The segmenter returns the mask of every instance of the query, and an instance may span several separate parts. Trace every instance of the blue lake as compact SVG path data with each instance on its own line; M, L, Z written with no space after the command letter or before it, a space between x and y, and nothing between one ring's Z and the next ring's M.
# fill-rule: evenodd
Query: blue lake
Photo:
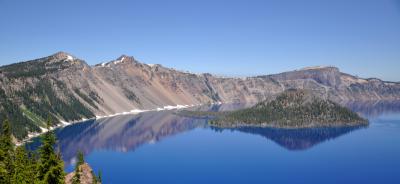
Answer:
M370 120L370 125L366 127L355 127L300 129L248 128L224 129L209 127L206 119L195 119L176 116L173 111L148 112L136 115L121 116L95 121L85 122L55 130L59 141L59 147L66 163L65 168L68 172L73 170L76 152L80 150L84 152L86 161L92 166L96 173L101 170L104 184L138 183L295 183L400 183L400 103L386 103L348 104L348 106ZM223 105L202 108L210 110L228 110L238 108L242 105ZM33 150L39 145L36 138L28 147Z

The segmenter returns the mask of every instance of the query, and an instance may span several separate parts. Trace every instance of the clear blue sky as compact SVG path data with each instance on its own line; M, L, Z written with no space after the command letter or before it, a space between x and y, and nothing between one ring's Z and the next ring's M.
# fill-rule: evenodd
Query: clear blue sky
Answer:
M204 72L232 76L247 76L276 73L314 65L335 65L345 72L364 77L378 77L385 80L400 81L400 0L394 0L242 0L200 0L194 1L186 0L176 1L170 0L114 1L93 1L19 0L0 0L0 65L8 64L50 55L58 51L65 51L85 60L92 65L114 59L123 54L130 55L145 63L158 63L166 66L198 73Z

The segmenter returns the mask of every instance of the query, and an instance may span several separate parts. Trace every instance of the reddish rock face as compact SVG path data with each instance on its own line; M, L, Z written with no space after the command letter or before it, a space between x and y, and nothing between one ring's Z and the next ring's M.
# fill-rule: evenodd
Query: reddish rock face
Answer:
M44 111L49 112L65 121L79 120L83 118L92 118L96 116L102 116L131 111L135 109L154 109L167 106L205 104L216 102L230 103L234 102L249 103L255 103L274 96L290 88L311 90L320 96L338 103L344 103L352 101L400 100L400 83L382 81L378 79L364 79L340 72L338 68L332 67L311 67L299 70L270 75L241 78L219 77L208 74L194 74L164 67L160 65L146 64L137 61L132 57L123 55L115 60L94 66L87 65L84 61L64 52L60 52L51 56L17 64L0 67L0 111L6 107L4 102L9 100L18 107L30 107L25 101L33 101L39 105L51 100L65 103L62 108L57 109L54 103L44 106ZM50 99L42 94L36 94L31 91L44 81L49 85L48 89L55 93L55 98ZM72 119L66 119L63 115L66 106L73 111L78 104L84 113L71 112ZM32 122L30 131L40 131L36 124ZM21 93L31 99L24 99Z
M94 180L93 171L91 167L86 163L83 164L79 166L81 171L80 176L80 183L83 184L95 184ZM65 181L66 184L72 184L73 178L75 174L75 172L71 172L73 173L70 173L66 176ZM98 182L98 183L95 183L97 184L101 184Z

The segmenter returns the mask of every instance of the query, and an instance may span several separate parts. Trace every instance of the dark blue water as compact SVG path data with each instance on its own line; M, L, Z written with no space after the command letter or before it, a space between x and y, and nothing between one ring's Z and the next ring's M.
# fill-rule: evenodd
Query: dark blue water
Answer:
M75 160L74 156L78 150L83 151L87 162L97 171L101 170L103 177L103 183L109 184L133 183L312 183L400 183L400 104L387 104L373 103L371 104L347 104L352 108L370 120L370 125L366 127L355 127L300 129L293 130L266 128L247 128L225 129L215 128L207 126L207 120L178 117L171 111L145 113L133 116L121 116L103 120L85 122L57 130L61 152L66 163L66 171L72 171ZM210 110L232 109L232 107L214 106ZM38 142L33 142L29 147L34 148Z

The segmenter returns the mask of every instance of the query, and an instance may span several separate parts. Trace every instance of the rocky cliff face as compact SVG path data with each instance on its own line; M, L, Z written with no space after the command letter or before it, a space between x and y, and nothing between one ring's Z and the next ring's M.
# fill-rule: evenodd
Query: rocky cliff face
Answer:
M315 67L278 74L244 78L222 78L207 74L200 75L179 71L159 65L150 65L138 62L132 57L123 55L115 60L93 66L87 65L84 61L64 52L60 52L48 57L16 64L0 67L0 120L8 118L15 124L14 129L17 138L26 137L28 132L41 131L39 127L44 127L43 121L48 117L53 117L55 124L64 121L70 121L130 111L136 109L153 109L166 106L202 104L216 102L228 103L233 102L257 102L276 95L287 89L293 88L313 90L315 93L339 103L345 103L351 101L400 100L400 83L382 81L378 79L364 79L342 73L336 67Z
M96 176L95 176L93 171L89 164L85 163L79 166L81 172L79 173L80 175L80 184L101 184L100 182L96 180ZM73 179L76 173L74 172L72 172L67 175L66 175L65 179L65 183L68 184L73 184Z
M400 83L392 82L388 82L373 78L369 79L364 79L340 72L338 68L334 67L315 67L311 68L306 68L301 70L266 76L272 78L281 84L282 88L287 88L309 89L318 92L327 98L339 103L345 103L351 101L363 101L386 100L399 100Z

